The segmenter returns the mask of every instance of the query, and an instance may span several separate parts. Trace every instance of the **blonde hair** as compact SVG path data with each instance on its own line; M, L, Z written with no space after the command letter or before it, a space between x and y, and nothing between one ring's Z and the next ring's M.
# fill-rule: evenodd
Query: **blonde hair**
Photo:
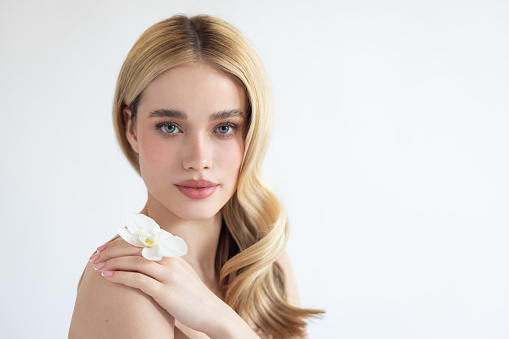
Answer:
M289 338L305 335L306 318L317 315L320 311L293 307L287 301L284 273L276 261L282 253L288 240L288 226L286 214L280 202L264 182L261 167L273 126L273 101L270 86L262 62L253 47L237 29L223 20L205 15L190 17L177 15L153 25L138 40L129 53L119 74L113 108L113 117L117 138L124 153L135 170L140 173L137 153L132 149L125 136L125 123L122 111L126 106L130 108L134 117L144 90L151 81L168 69L188 62L205 62L232 76L244 85L249 104L249 124L245 140L245 150L236 192L222 210L223 222L216 258L216 268L219 273L220 285L226 301L242 318L253 323L263 334L281 338Z

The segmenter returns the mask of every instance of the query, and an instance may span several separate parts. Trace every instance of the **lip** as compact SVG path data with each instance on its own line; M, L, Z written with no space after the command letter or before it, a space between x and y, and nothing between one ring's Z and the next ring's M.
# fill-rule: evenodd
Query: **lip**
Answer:
M201 188L217 186L219 184L210 181L204 180L185 180L187 181L183 181L176 184L177 186L192 187L201 187Z
M185 196L188 198L196 200L205 199L209 197L217 190L218 184L216 183L204 180L187 180L175 184L176 188Z

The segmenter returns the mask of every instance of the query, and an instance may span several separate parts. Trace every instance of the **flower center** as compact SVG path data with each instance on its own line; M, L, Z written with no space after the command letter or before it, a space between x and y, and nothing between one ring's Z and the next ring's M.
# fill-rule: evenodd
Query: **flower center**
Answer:
M139 237L142 242L148 247L152 247L156 244L159 239L159 237L157 234L151 233L149 232L151 231L147 231L144 229L143 228L140 232Z

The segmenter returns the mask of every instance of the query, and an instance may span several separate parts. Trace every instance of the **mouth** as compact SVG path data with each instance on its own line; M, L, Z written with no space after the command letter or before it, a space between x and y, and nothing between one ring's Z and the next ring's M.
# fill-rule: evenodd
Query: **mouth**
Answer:
M213 182L202 180L188 180L175 184L176 188L185 196L190 199L197 200L205 199L211 196L216 190L219 184Z
M181 186L192 188L204 188L218 186L218 184L210 181L204 180L185 180L187 181L183 181L176 184L174 185Z

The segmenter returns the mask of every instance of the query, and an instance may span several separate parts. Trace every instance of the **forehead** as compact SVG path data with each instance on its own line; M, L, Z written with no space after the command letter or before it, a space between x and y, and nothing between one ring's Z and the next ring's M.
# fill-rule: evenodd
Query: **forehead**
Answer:
M188 114L198 113L203 114L207 114L228 109L237 109L246 113L247 109L247 100L244 88L237 80L221 71L205 63L190 63L178 66L166 71L153 80L144 91L140 105L140 113L162 108L173 109L185 112Z

